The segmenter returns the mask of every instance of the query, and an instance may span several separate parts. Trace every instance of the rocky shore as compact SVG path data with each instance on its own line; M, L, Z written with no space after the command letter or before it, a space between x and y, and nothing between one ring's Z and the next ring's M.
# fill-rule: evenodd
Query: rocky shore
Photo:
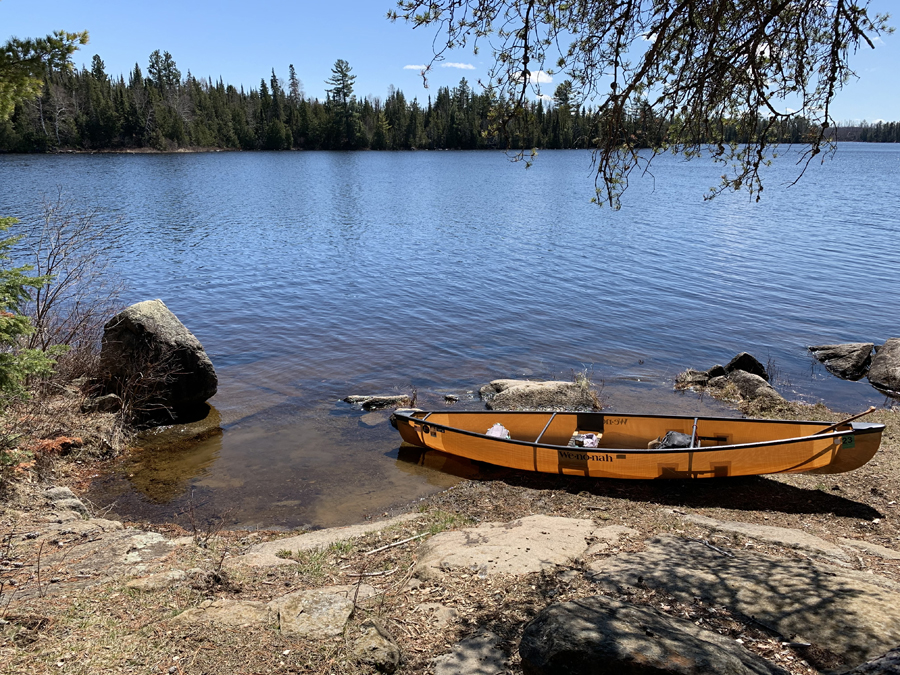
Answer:
M31 484L29 497L3 507L0 607L4 672L155 672L528 673L593 672L589 664L609 663L610 672L889 673L896 660L855 670L900 644L900 537L895 514L900 495L897 412L883 410L874 419L889 426L877 459L854 473L831 476L784 476L692 482L599 481L498 471L484 480L462 483L389 520L305 533L218 532L213 528L143 530L101 517L66 487ZM783 403L775 415L834 419L828 411Z

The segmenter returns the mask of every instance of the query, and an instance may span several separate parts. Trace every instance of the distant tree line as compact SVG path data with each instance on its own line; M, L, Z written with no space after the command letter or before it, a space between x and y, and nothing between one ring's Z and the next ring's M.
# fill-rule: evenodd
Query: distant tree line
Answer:
M274 74L249 90L181 73L170 53L153 51L145 74L137 63L128 76L110 77L100 56L94 55L90 69L49 68L40 94L17 103L12 115L0 123L0 152L43 152L59 150L100 150L206 148L257 150L319 149L359 150L525 148L588 148L610 121L573 99L571 81L560 83L551 100L537 100L512 114L513 105L506 106L491 91L475 92L464 78L456 87L442 87L423 104L392 87L384 100L371 96L360 99L354 93L355 76L348 62L338 59L333 68L324 102L306 96L292 64L286 83ZM648 147L664 143L683 126L676 120L662 119L646 101L627 109L622 129L632 144ZM812 129L803 117L783 121L768 133L768 143L802 142ZM709 126L715 136L698 140L711 143L748 142L747 131L723 119ZM863 128L854 140L889 142L900 141L900 123L881 123Z

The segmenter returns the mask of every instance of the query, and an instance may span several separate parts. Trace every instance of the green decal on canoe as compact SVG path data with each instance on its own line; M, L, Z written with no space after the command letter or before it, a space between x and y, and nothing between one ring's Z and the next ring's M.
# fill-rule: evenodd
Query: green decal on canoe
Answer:
M851 435L853 434L842 437L842 445L841 443L842 448L855 448L855 436L856 435Z

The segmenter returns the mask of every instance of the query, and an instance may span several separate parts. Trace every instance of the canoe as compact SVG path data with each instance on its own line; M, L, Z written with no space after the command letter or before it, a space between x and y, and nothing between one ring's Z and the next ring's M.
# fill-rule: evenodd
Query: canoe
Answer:
M582 412L427 411L398 409L390 420L406 443L493 465L528 471L602 478L644 479L669 478L704 478L785 473L833 474L854 470L872 459L879 447L884 425L849 421L835 425L829 422Z

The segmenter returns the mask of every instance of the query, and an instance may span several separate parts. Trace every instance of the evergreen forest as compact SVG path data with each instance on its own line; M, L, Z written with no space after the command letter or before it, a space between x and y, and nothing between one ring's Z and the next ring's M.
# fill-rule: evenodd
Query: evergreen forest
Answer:
M486 91L476 92L464 78L456 87L441 87L426 101L408 100L400 90L391 88L386 98L356 96L351 65L342 59L335 62L324 102L306 97L293 65L285 82L274 73L250 90L181 73L170 53L157 51L151 53L145 74L137 63L127 77L107 75L103 60L95 54L90 68L49 70L41 94L17 104L12 115L0 124L0 152L22 152L211 149L270 150L311 149L343 150L591 148L595 137L607 126L599 113L571 99L571 82L559 84L552 99L532 101L513 115L514 106ZM628 109L625 127L633 148L666 143L679 127L676 120L661 119L646 101ZM900 122L836 128L837 139L873 142L900 142ZM801 143L809 131L809 123L800 116L780 123L767 142ZM726 118L711 125L718 137L700 140L711 142L746 142Z

